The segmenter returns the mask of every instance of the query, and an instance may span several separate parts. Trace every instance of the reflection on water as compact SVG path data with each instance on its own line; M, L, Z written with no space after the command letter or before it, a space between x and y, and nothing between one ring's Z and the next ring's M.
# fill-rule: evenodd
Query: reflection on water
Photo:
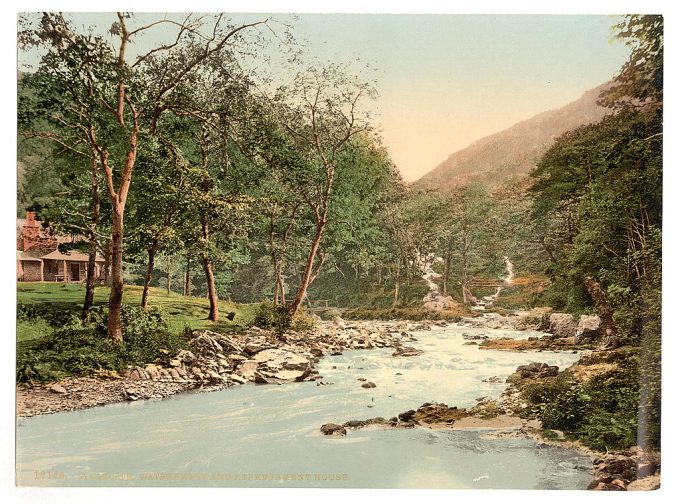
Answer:
M532 333L450 327L415 333L418 341L409 344L426 351L418 357L393 358L391 349L355 351L323 359L318 366L325 386L314 382L260 386L250 384L218 392L185 394L163 400L111 405L83 411L41 416L17 421L17 478L20 485L261 486L503 488L584 488L591 479L589 458L561 448L538 446L533 440L517 438L490 439L479 431L455 431L422 429L390 430L374 428L348 432L346 437L323 437L319 432L320 424L381 416L389 417L432 400L469 408L480 396L498 397L506 384L483 383L489 376L507 377L519 365L539 361L565 368L579 357L570 353L481 351L474 345L464 345L463 333L526 338ZM359 376L375 383L377 388L362 389Z

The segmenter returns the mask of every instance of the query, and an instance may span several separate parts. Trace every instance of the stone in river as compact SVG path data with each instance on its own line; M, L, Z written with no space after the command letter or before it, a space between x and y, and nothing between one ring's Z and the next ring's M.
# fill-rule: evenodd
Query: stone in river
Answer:
M347 433L345 428L343 426L332 423L328 423L322 425L320 429L321 433L325 435L343 436Z
M412 347L403 346L399 346L391 356L398 357L408 357L415 356L419 355L423 353L423 351Z

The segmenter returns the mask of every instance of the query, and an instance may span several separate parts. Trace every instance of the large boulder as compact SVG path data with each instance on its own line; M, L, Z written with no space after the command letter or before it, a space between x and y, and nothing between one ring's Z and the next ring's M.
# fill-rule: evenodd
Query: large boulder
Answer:
M197 330L192 332L192 339L188 342L194 356L214 357L217 353L232 352L242 353L243 351L241 347L229 337L209 330Z
M551 313L549 319L549 326L548 330L554 337L561 338L566 338L575 336L577 327L572 315L567 313Z
M265 377L265 382L278 383L288 381L300 381L306 378L310 375L312 368L310 360L298 354L286 350L273 348L263 350L252 356L250 361L257 363L257 368L262 376Z
M443 403L426 403L419 407L412 416L410 411L400 414L398 419L405 421L405 415L409 415L406 418L416 424L424 425L433 424L452 424L456 421L469 415L464 408L450 407Z
M652 475L643 478L632 481L627 487L627 491L647 491L656 490L660 488L660 475Z
M558 366L551 366L545 363L535 363L537 362L526 365L522 365L517 368L516 372L509 376L506 381L508 383L516 383L524 380L551 377L557 376L559 372Z
M577 343L591 342L598 339L601 335L601 319L596 315L581 315L580 319L577 326L576 333Z
M396 348L392 355L394 357L409 357L421 355L424 351L411 347L401 345L396 347Z

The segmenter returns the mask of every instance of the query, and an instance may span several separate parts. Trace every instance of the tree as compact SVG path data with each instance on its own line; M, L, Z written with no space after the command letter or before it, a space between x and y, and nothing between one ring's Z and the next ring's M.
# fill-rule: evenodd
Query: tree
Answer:
M489 250L489 241L493 241L494 230L490 228L492 214L491 199L485 187L479 183L471 183L450 196L448 203L448 219L445 232L445 250L446 264L453 257L458 263L463 302L469 302L469 291L468 284L475 272L485 270L492 261L483 259L484 252Z
M603 104L616 109L647 108L659 109L663 102L663 72L664 24L662 15L627 15L623 21L614 26L615 36L631 47L631 52L629 57L614 80L613 86L609 89L604 91L602 98Z
M102 36L78 33L62 14L44 13L35 27L31 16L23 17L20 39L24 46L31 44L38 45L46 51L38 71L63 85L69 99L65 111L77 114L74 107L87 111L86 120L76 126L86 135L89 148L96 153L103 174L112 212L111 261L111 290L107 325L109 337L118 342L122 341L121 310L123 291L123 268L124 215L143 130L155 135L158 121L169 108L175 90L186 83L200 70L207 59L242 41L242 32L267 20L236 26L226 23L222 14L214 16L208 24L205 17L188 16L181 21L164 18L136 28L127 27L131 19L131 14L119 13L109 32L119 40L113 49ZM174 42L158 45L146 53L129 58L129 47L139 36L158 25L175 27L177 35ZM210 23L209 30L201 32ZM153 72L160 67L163 72Z
M369 129L368 115L360 108L360 99L375 97L375 91L370 84L348 76L340 66L333 65L320 69L312 67L305 72L298 74L292 88L279 88L278 100L291 105L277 108L283 114L280 118L291 140L298 150L310 159L308 171L291 173L290 183L294 185L295 191L301 195L314 217L314 230L303 270L295 296L289 307L291 317L296 313L306 295L309 285L318 274L327 256L320 252L320 246L327 224L340 157L347 148L352 137Z
M83 91L81 82L75 81L67 84L70 93L64 94L63 80L48 74L28 74L20 77L18 114L19 132L24 144L34 148L36 140L49 142L49 150L42 153L42 163L34 166L41 166L41 178L46 179L53 195L42 202L44 216L50 219L52 228L63 233L78 236L84 236L87 242L88 258L85 295L82 313L83 320L88 315L94 299L96 258L98 250L102 250L99 233L101 208L99 164L96 151L89 144L87 131L93 120L91 113L82 104L74 103L69 98ZM30 151L22 156L36 157L36 151Z
M145 253L147 257L147 265L141 301L141 306L145 311L148 307L149 292L157 254L177 249L183 246L178 228L187 217L187 209L191 206L190 173L183 159L176 154L175 148L159 136L160 140L151 140L142 148L137 162L139 167L137 178L130 195L128 224L129 233L128 248L132 252Z

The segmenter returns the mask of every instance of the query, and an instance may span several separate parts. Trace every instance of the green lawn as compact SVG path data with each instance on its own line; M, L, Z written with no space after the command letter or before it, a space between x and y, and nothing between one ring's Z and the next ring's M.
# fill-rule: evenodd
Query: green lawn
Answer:
M175 293L168 294L164 289L151 288L149 306L161 308L167 315L169 329L173 332L182 332L186 325L193 329L206 328L217 331L233 331L247 324L252 318L257 305L243 305L220 300L220 313L222 320L216 323L207 320L209 305L207 298L185 297ZM47 283L33 282L18 282L17 287L17 303L25 305L49 305L55 309L77 314L81 309L86 287L76 284ZM38 318L34 320L22 321L17 322L17 342L39 337L54 329L45 320ZM124 292L124 303L137 306L141 302L142 286L126 286ZM107 305L110 288L106 287L97 287L95 293L95 305ZM236 312L234 321L228 321L225 316L229 312Z

